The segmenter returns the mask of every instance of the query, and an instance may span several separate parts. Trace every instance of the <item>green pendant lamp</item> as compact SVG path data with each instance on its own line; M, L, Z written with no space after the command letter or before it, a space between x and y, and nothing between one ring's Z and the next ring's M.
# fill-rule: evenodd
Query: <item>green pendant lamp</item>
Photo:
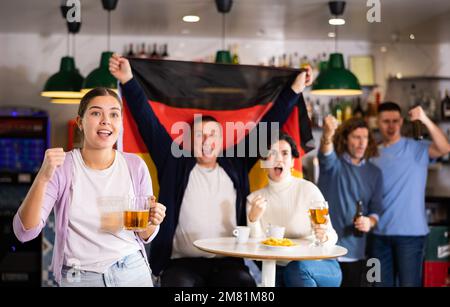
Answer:
M83 81L83 78L76 67L74 57L69 56L70 50L70 34L75 34L79 32L81 26L81 22L67 22L68 33L67 40L67 53L68 55L62 58L60 64L60 70L49 78L45 84L41 94L44 97L49 97L53 99L68 99L76 101L82 97L81 89ZM67 13L69 11L70 7L63 5L60 7L63 18L66 19Z
M115 77L109 72L109 60L113 53L109 51L105 52L102 52L100 62L100 66L91 72L86 78L83 83L82 92L85 93L96 87L104 87L112 89L117 89L117 81Z
M226 26L225 21L226 15L231 9L233 1L231 0L216 0L216 5L217 9L221 14L222 12L222 50L217 51L216 54L215 63L226 64L232 64L232 59L231 54L229 50L225 50L225 30Z
M84 81L82 88L82 92L85 93L96 87L103 87L111 89L117 91L117 81L115 77L110 74L109 69L109 60L113 53L112 51L106 51L101 54L100 66L94 70L88 75ZM102 4L104 9L108 11L107 28L107 46L108 50L110 50L111 14L111 11L115 9L119 0L102 0Z
M321 67L319 74L313 83L311 94L315 95L334 96L350 96L361 95L362 93L361 87L357 78L351 71L345 68L344 59L342 54L337 52L330 54L326 67ZM342 15L345 7L345 1L329 1L329 7L332 15L337 16ZM335 50L337 50L337 26L335 26Z
M42 92L41 91L41 96L53 98L80 98L80 91L83 81L83 77L79 73L75 66L74 57L66 56L61 59L59 72L51 76L47 81Z
M329 59L328 64L326 69L320 71L319 75L315 80L312 87L311 94L317 95L336 96L348 96L361 95L362 91L357 78L352 72L345 68L343 56L341 53L331 53Z

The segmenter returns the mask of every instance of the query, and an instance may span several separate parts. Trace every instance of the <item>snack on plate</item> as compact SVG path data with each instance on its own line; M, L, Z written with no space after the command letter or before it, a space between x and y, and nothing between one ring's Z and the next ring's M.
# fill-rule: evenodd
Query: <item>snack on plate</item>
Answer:
M287 238L278 239L276 238L270 237L263 241L262 240L262 244L273 246L292 246L296 245L293 241Z

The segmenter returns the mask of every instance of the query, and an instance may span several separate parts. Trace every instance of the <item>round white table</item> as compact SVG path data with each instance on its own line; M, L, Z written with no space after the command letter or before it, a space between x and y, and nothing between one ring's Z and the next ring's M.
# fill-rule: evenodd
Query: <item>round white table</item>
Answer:
M316 247L311 246L311 241L307 240L291 240L297 245L290 247L279 247L277 248L267 247L260 243L264 239L250 239L245 243L237 243L235 237L224 237L220 238L215 238L196 240L193 245L203 251L224 256L232 257L247 258L255 260L262 260L262 287L274 287L276 274L276 260L283 260L289 261L298 260L318 260L336 258L347 254L347 249L343 247L336 245L328 247L324 246Z

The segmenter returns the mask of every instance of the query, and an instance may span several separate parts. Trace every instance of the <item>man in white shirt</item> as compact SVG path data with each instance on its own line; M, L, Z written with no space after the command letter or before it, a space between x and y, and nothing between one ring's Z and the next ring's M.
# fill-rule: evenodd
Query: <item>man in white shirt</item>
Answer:
M202 252L192 245L195 240L206 238L229 236L237 225L246 225L245 200L249 192L249 182L248 173L257 161L259 157L234 157L222 156L222 126L212 117L203 116L199 121L193 123L191 131L194 145L193 150L194 156L173 156L173 141L155 114L144 92L137 81L133 76L128 59L115 55L110 60L110 71L120 82L125 99L157 169L160 186L159 200L167 206L165 223L161 227L158 237L152 242L150 264L154 273L161 276L161 286L256 286L242 259L221 257ZM312 83L312 71L309 67L307 72L299 74L293 83L281 92L271 108L260 120L269 124L276 122L282 125L287 119L298 100L303 89Z

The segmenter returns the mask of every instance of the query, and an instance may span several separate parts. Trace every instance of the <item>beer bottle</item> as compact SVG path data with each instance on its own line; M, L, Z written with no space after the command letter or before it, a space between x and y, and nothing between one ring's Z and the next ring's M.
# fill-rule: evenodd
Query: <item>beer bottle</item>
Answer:
M354 117L360 118L364 118L364 112L361 105L361 100L358 96L357 101L357 105L353 112Z
M343 121L343 117L341 104L338 101L338 105L337 103L335 111L336 113L336 117L338 125L341 125Z
M448 90L445 91L445 96L441 103L441 116L442 120L449 120L450 118L450 98L448 92Z
M356 212L353 219L353 223L354 221L355 223L358 218L363 216L363 202L360 200L359 199L356 203ZM358 237L362 237L363 236L363 232L359 230L354 227L353 232L354 236Z

